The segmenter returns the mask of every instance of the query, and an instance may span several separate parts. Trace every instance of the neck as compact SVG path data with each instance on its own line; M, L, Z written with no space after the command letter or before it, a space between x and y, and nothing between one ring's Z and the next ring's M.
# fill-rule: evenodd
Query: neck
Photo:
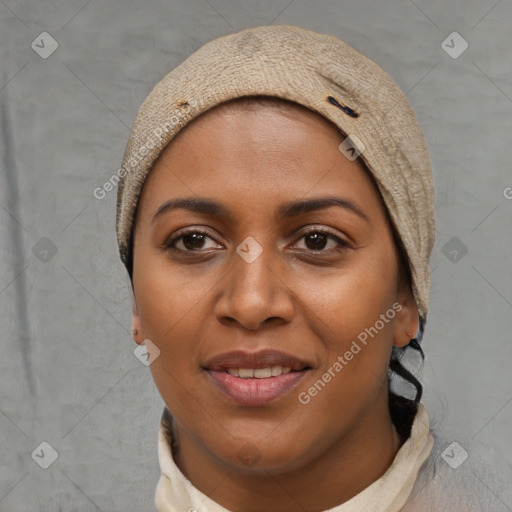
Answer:
M224 507L232 511L259 512L270 510L274 512L289 512L293 510L323 511L346 502L369 486L386 472L401 446L402 442L392 423L386 398L372 407L356 426L306 466L286 472L243 472L221 462L207 451L198 442L179 426L174 429L173 439L179 438L179 449L173 452L174 460L181 471L196 488Z

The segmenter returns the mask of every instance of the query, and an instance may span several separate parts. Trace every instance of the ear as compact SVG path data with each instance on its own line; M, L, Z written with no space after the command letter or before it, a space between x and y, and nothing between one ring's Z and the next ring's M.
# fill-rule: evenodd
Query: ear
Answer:
M401 308L397 313L395 319L395 329L393 339L393 344L398 347L405 347L410 341L416 337L419 329L419 316L417 304L409 284L402 286L397 298Z
M145 339L141 323L141 321L137 306L135 297L132 285L131 284L129 288L130 290L132 306L132 328L131 332L133 340L140 345Z

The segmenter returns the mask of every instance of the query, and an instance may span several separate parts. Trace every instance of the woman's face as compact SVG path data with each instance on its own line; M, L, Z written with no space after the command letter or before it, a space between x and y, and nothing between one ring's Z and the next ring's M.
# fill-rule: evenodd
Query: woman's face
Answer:
M322 116L294 107L286 110L269 107L246 110L223 106L202 115L180 132L162 154L144 184L136 219L133 277L136 306L132 323L139 329L138 344L147 338L161 351L150 367L161 396L176 419L180 437L197 453L205 454L229 468L256 472L261 470L279 472L300 468L364 431L368 435L387 420L388 364L393 344L403 347L417 330L417 309L408 284L399 279L399 257L381 198L359 159L351 162L337 149L344 137Z

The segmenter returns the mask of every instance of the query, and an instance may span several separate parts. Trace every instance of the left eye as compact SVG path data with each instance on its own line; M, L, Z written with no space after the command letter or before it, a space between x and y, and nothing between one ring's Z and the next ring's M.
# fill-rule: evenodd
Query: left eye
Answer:
M305 241L306 249L313 251L329 252L327 251L323 251L330 240L333 244L333 250L339 250L342 248L348 248L349 244L344 241L330 232L316 229L303 234L299 240L304 239Z

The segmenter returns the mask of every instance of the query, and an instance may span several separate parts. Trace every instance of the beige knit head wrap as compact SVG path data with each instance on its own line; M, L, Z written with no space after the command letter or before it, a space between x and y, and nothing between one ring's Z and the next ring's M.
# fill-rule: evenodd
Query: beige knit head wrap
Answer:
M121 259L130 273L132 261L131 247L132 229L138 200L146 177L154 161L176 133L194 118L216 105L236 97L255 95L277 96L304 105L332 121L348 137L340 146L340 151L350 160L360 155L376 180L393 224L408 257L412 280L412 289L422 318L426 320L430 281L429 260L434 240L434 197L431 165L423 134L408 100L388 74L377 65L337 38L292 26L260 26L218 38L205 44L167 75L157 84L141 106L125 151L122 167L118 172L120 178L117 201L117 237Z

